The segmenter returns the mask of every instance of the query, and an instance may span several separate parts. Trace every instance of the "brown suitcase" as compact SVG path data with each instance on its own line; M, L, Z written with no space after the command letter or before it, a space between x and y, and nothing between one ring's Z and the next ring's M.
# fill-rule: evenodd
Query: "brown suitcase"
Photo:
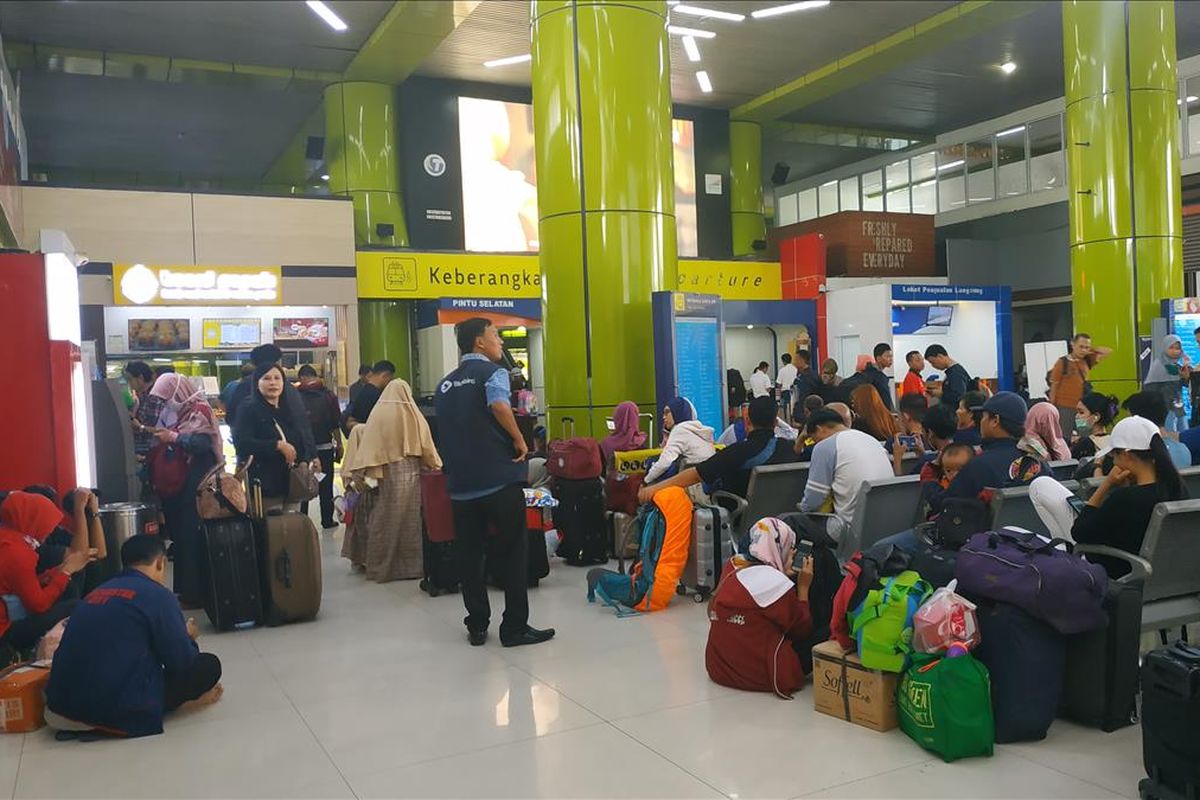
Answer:
M319 535L310 518L300 513L273 512L254 521L259 531L259 560L262 578L264 621L270 627L316 618L320 608L322 595L322 571ZM261 489L255 486L255 505L261 515Z

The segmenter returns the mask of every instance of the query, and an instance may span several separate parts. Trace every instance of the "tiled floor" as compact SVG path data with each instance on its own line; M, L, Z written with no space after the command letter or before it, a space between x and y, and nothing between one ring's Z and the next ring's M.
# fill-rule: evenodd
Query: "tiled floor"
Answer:
M791 702L724 689L708 682L702 662L707 623L702 607L682 599L654 616L620 619L584 600L583 572L555 561L551 576L531 594L534 625L557 627L560 636L547 645L505 651L494 638L483 649L466 646L459 596L426 597L413 582L369 585L336 557L341 538L325 536L325 601L318 621L283 628L205 635L202 646L219 654L225 665L225 698L215 707L168 720L166 735L133 741L58 743L47 733L0 738L0 783L19 798L263 797L284 798L416 797L957 798L1133 798L1142 772L1138 728L1107 734L1057 722L1045 742L997 748L995 757L943 764L896 731L882 735L814 712L809 691Z

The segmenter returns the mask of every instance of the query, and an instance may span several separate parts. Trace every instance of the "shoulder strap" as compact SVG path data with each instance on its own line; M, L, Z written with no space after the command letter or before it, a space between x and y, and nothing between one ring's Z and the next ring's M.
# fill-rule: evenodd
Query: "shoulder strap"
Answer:
M773 456L777 443L777 438L772 437L764 448L759 453L745 461L742 466L742 469L751 469L764 464Z

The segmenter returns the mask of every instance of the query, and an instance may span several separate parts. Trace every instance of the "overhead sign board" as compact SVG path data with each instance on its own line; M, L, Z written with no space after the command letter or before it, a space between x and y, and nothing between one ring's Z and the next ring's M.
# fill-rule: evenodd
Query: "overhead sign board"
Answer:
M113 264L114 301L116 305L277 305L281 303L281 269L277 266L230 267L226 266L168 266L137 264Z

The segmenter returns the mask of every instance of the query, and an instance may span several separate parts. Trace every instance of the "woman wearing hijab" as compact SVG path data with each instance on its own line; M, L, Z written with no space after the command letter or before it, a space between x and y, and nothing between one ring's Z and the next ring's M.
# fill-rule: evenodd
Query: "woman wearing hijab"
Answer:
M1143 390L1160 394L1167 403L1168 413L1165 429L1174 432L1185 430L1187 426L1187 413L1182 402L1182 386L1190 380L1191 372L1187 357L1183 353L1181 338L1173 334L1165 336L1161 341L1160 355L1152 360L1148 373L1143 385Z
M443 462L433 444L429 426L417 407L408 382L398 378L388 384L366 423L358 427L366 429L356 443L353 453L347 456L348 467L356 476L375 477L378 481L375 500L366 521L366 544L359 548L367 579L381 583L401 579L421 578L423 573L421 520L420 475L422 468L440 470ZM361 522L355 522L360 536L363 530Z
M200 519L196 502L196 492L202 479L215 465L223 460L221 436L215 418L202 390L186 377L175 373L165 373L157 379L143 404L155 415L154 436L157 444L173 444L182 449L188 460L188 474L182 490L176 496L162 499L165 534L172 542L174 590L185 608L198 608L204 605L206 594L203 566L205 558L201 542Z
M675 397L664 406L662 419L665 442L660 456L647 472L644 483L649 484L675 473L671 468L689 466L702 462L715 454L714 431L697 420L694 407L687 398Z
M0 646L22 651L32 648L45 633L70 614L78 600L78 593L72 585L71 577L84 569L95 556L95 550L68 550L58 566L38 573L38 548L62 520L62 512L53 502L41 495L18 491L9 494L0 506L0 595L4 601L0 606Z
M297 463L314 461L316 453L305 449L301 429L309 424L307 418L298 419L293 416L291 405L282 400L286 378L281 367L275 363L258 367L252 377L252 398L241 405L236 416L234 439L239 461L244 464L253 456L253 462L248 472L251 482L257 481L261 486L264 510L279 509L297 511L299 503L287 503L290 485L290 469Z
M612 468L614 453L639 449L645 444L647 437L639 428L639 410L637 405L631 401L624 401L615 408L613 416L614 432L600 441L600 448L603 454L605 469Z
M1043 461L1063 461L1071 458L1071 451L1061 433L1061 415L1056 407L1047 402L1040 402L1031 407L1026 417L1025 435L1018 443L1019 448Z
M705 655L706 667L711 680L723 686L751 691L774 692L777 696L788 699L804 685L805 677L797 647L812 633L813 624L808 602L808 590L812 583L813 569L811 556L805 559L799 572L793 568L796 539L795 532L778 518L768 517L758 521L749 531L749 556L735 556L726 566L709 607L710 628Z

